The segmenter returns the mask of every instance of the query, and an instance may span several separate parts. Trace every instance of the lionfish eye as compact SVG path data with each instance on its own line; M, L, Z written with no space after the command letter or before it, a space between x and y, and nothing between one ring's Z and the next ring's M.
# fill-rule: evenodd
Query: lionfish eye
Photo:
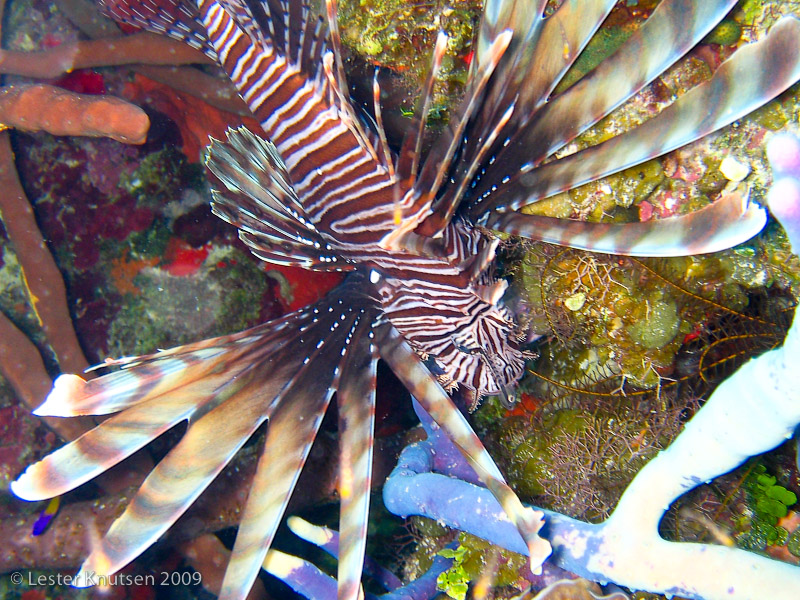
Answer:
M509 410L513 409L517 401L516 396L511 390L511 386L502 384L502 378L491 360L483 348L479 347L470 348L461 344L453 337L451 337L452 342L457 350L481 358L483 362L489 370L493 378L500 388L500 392L498 395L499 401L504 408Z

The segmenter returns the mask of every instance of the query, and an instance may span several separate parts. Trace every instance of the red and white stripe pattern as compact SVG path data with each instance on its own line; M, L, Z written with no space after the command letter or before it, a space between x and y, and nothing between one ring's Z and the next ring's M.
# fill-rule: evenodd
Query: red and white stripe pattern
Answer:
M383 312L418 352L435 360L441 372L441 380L448 386L463 385L477 396L501 393L522 375L524 360L516 341L512 315L499 302L504 286L492 281L485 271L492 262L497 243L460 219L451 222L437 241L438 255L428 256L385 250L373 244L362 245L337 242L311 222L305 208L291 189L276 189L274 195L283 197L283 209L270 207L275 199L266 195L275 179L285 182L289 172L277 158L262 152L269 145L252 133L239 130L228 132L228 143L214 142L208 153L207 165L227 187L227 192L215 192L215 212L240 228L240 236L256 255L275 262L284 261L316 269L368 269ZM277 230L278 226L293 229L292 237Z
M233 10L230 2L202 0L200 4L201 18L207 29L209 40L234 83L260 123L264 132L280 152L297 194L310 221L337 241L345 244L376 245L394 229L396 183L383 163L379 160L370 140L356 125L348 107L342 105L319 63L310 74L304 66L306 56L314 52L305 37L314 37L313 20L288 24L284 29L295 32L299 38L296 44L303 54L299 56L289 55L269 41L252 37L245 32L254 27L253 18L243 10ZM411 218L416 198L402 192L400 205L405 218Z

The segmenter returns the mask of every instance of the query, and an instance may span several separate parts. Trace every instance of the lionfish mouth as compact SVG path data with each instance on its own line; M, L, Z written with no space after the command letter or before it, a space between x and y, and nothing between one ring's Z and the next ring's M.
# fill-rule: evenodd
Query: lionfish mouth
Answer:
M344 74L334 0L327 0L328 25L300 0L102 0L103 8L117 20L183 40L220 63L263 128L260 135L242 128L211 144L206 164L221 186L214 191L213 212L239 229L239 236L257 257L278 264L352 272L341 286L311 306L246 331L133 358L109 361L120 370L89 381L62 374L37 415L112 415L94 429L31 466L11 486L21 499L41 500L62 494L101 474L180 422L189 422L183 438L159 462L85 562L82 570L113 574L148 548L183 514L259 428L266 423L266 436L221 589L221 598L244 598L261 568L328 405L336 392L340 438L341 552L338 574L338 598L358 599L365 546L375 421L376 363L382 358L464 455L523 536L535 571L550 552L550 544L538 537L543 514L524 508L459 410L417 353L435 357L447 380L482 393L499 393L509 405L526 358L514 339L513 319L499 300L505 285L490 276L496 246L475 223L501 232L600 252L662 256L709 252L737 244L756 234L765 224L766 212L735 191L697 212L670 220L622 224L595 224L538 217L518 211L539 200L658 156L730 123L779 94L800 78L800 22L781 19L766 38L737 52L706 81L642 125L601 144L559 159L545 160L646 85L699 42L737 0L664 0L620 50L563 93L553 92L615 4L615 0L565 1L545 19L546 0L488 0L478 35L465 98L445 131L421 161L422 138L434 81L447 47L447 35L439 34L421 102L397 156L387 145L380 112L380 88L375 85L375 130L363 122L350 100Z

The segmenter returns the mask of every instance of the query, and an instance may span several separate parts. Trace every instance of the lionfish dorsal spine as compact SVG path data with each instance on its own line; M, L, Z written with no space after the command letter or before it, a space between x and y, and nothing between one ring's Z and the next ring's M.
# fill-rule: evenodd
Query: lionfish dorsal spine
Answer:
M438 199L437 196L450 171L454 157L461 144L463 135L483 98L483 92L507 49L514 33L510 30L504 29L492 40L487 49L465 99L451 122L448 132L434 143L414 184L414 192L421 195L427 194L434 208L416 231L421 234L432 237L438 236L450 222L460 202L469 179L461 179L463 185L447 187ZM479 151L478 156L474 157L471 163L471 174L476 171L484 154ZM499 129L506 125L504 121L489 134L493 143Z
M777 23L765 38L743 47L716 69L712 77L685 93L655 116L636 127L596 145L534 169L525 165L513 178L525 187L525 197L510 193L505 199L495 198L487 206L500 211L515 210L535 201L617 172L683 146L743 117L763 104L766 98L777 96L800 78L800 62L797 58L800 54L800 21L789 17ZM777 62L768 57L784 54L788 59ZM755 73L746 82L740 81L743 72Z
M520 168L536 166L583 131L601 119L651 81L698 43L734 4L736 0L710 0L699 2L688 0L666 0L660 3L648 20L639 27L619 50L565 91L543 103L540 98L527 97L527 103L540 107L534 110L529 106L522 106L518 116L509 129L509 143L497 150L494 165L475 187L476 202L501 178L512 175ZM554 50L537 44L525 69L533 69ZM487 209L477 205L473 210L483 212ZM595 16L603 17L601 11Z

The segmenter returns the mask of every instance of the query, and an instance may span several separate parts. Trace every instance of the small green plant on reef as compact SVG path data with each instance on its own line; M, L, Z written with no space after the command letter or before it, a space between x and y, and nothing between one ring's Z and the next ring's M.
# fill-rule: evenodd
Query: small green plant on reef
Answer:
M439 575L437 579L437 588L447 594L447 596L456 600L464 600L468 591L469 577L464 566L464 559L467 553L467 547L460 545L456 548L444 548L438 554L446 558L450 558L454 560L453 564L450 568Z
M742 484L746 494L748 508L751 513L749 520L749 528L736 536L737 545L747 549L763 551L769 546L781 546L786 544L789 536L786 529L778 525L779 520L788 514L788 508L798 502L795 493L778 484L776 478L768 473L766 467L760 463L754 466Z
M461 532L458 539L459 544L457 548L445 547L436 554L454 560L453 565L446 571L440 574L437 580L437 588L455 600L464 600L468 591L469 583L491 574L491 588L495 589L516 584L519 578L519 572L526 560L524 556L501 549L478 537Z

